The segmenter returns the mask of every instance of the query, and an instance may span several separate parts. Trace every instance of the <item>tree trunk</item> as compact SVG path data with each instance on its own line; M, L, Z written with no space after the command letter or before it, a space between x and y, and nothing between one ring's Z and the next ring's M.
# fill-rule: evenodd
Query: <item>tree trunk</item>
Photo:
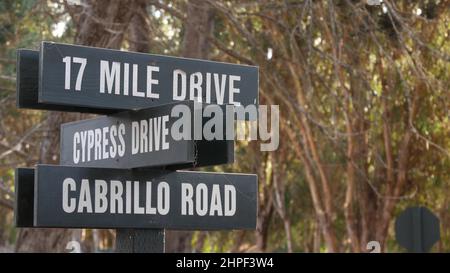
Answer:
M129 34L128 38L129 44L129 50L131 51L147 53L150 52L151 47L150 43L151 31L150 26L148 20L147 5L146 0L137 0L133 17L132 17L129 29Z
M257 250L261 252L262 252L266 251L267 247L267 241L269 228L273 213L273 205L269 204L264 211L265 212L261 211L258 213L258 217L256 233L256 242Z
M202 0L189 0L187 7L187 17L184 28L183 48L181 53L183 57L206 59L208 59L210 45L208 38L212 33L214 26L214 12L209 4Z
M283 158L285 158L285 151L284 147L280 147L278 151L278 155L277 159L272 161L273 183L274 190L273 192L274 196L273 201L277 212L283 222L283 226L285 231L287 252L292 254L293 250L293 245L290 220L286 206L286 188L287 180L284 175L287 171L285 166L283 163Z

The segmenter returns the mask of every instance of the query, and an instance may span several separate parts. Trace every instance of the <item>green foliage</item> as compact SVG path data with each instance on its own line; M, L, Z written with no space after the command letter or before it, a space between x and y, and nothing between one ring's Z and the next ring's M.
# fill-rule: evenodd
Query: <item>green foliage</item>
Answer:
M272 153L260 153L257 143L238 142L235 152L236 164L203 168L207 171L243 172L259 174L259 208L272 203L275 192L271 175L278 172L285 190L281 197L289 220L294 252L328 251L313 201L306 163L312 164L311 174L319 186L321 182L316 160L312 156L305 134L300 125L308 124L332 192L332 204L336 211L330 218L340 251L351 251L344 206L351 162L358 167L353 206L356 224L360 229L364 215L363 203L372 207L370 236L374 236L383 207L392 196L387 196L387 153L385 139L385 124L389 127L395 179L400 171L398 167L402 144L408 132L413 132L408 148L406 180L394 207L393 217L410 205L425 205L438 214L441 220L441 242L432 251L450 251L450 218L449 214L450 176L450 102L449 90L450 72L450 14L442 6L444 1L390 1L399 16L383 11L382 7L368 6L355 1L215 1L222 9L215 10L214 27L211 39L225 48L211 45L210 59L241 64L249 60L260 67L260 104L280 104L281 116L280 149ZM46 114L40 111L18 110L15 105L15 52L17 48L37 49L42 39L72 43L79 29L75 21L60 1L34 0L1 0L0 8L0 184L13 191L13 171L15 167L31 166L37 162L40 147L46 132L40 127L16 147L24 135L45 120ZM170 8L151 5L144 11L151 26L151 53L179 55L182 50L186 19L171 11L178 11L184 17L187 4L185 0L160 1ZM258 231L196 232L191 243L193 248L206 252L229 251L257 251ZM267 251L287 252L286 224L275 208L268 217ZM13 215L11 209L0 206L0 245L14 245L16 232L12 224ZM391 218L386 243L388 252L404 252L396 243ZM364 148L349 158L347 150L354 134ZM355 125L353 135L347 135L348 124ZM0 191L0 196L13 200L14 196ZM63 23L65 31L58 33L54 30ZM290 73L289 63L297 69L296 74ZM269 47L273 52L273 58L266 58ZM300 150L307 151L304 159L300 157ZM128 49L128 41L124 41L123 48ZM304 102L299 99L300 91L304 96ZM412 110L415 99L418 105Z

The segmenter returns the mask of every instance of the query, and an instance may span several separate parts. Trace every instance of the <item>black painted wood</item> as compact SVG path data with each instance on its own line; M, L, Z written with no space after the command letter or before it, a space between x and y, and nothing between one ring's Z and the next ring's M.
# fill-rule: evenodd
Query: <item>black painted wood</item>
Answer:
M33 227L34 201L34 169L30 168L17 168L15 171L15 205L14 212L15 226L20 228L27 227Z
M68 166L84 166L102 168L119 168L124 169L148 167L164 167L172 169L177 169L208 166L232 163L234 162L234 140L194 140L193 134L194 130L194 104L191 100L162 105L136 111L127 111L113 115L63 124L61 128L61 139L60 164ZM148 121L153 118L160 118L164 115L169 117L166 127L169 133L166 138L170 148L156 150L153 146L151 151L132 153L132 141L133 137L132 122ZM179 118L170 116L173 107L181 105L186 106L192 114L190 122L191 140L174 140L171 133L171 127ZM92 132L97 131L100 135L102 128L107 128L106 142L101 135L101 143L94 142L100 145L102 151L95 160L94 146L88 149L86 131ZM120 141L117 131L120 124L124 130L122 135L124 143L119 145L124 149L124 154L120 155L117 150ZM103 147L107 152L114 147L109 145L113 143L112 138L116 144L114 157L103 158ZM154 133L155 129L151 130L149 125L147 134L152 134L152 139L155 139ZM111 137L110 132L112 126L115 127L116 135ZM82 132L85 136L84 149L81 138ZM223 131L225 135L225 117L223 121L224 126ZM215 104L209 107L217 107L224 108ZM199 122L205 122L209 119L205 118ZM101 144L108 143L104 148ZM137 143L141 143L139 138Z
M174 80L173 71L182 71L186 74L187 92L189 92L189 83L192 73L202 73L202 89L206 90L206 83L207 73L211 73L211 80L210 85L212 89L209 103L206 94L202 93L203 102L214 104L218 102L215 89L215 85L213 73L217 73L218 81L220 85L223 75L240 77L240 80L235 80L233 86L240 89L240 92L230 92L229 78L225 77L224 99L223 104L229 104L229 98L234 95L234 100L244 106L258 104L258 67L168 56L129 52L107 49L47 42L42 42L40 54L40 60L39 101L45 103L62 104L98 108L134 110L167 103L174 102L173 89ZM116 68L120 70L120 94L115 94L115 85L110 95L107 90L101 93L101 61L108 62L108 69L111 73L113 62L120 65ZM154 84L152 93L158 94L160 98L132 96L133 84L136 84L136 91L145 93L147 89L147 66L158 67L159 71L152 72L152 78L158 81L158 84ZM81 65L72 58L82 58L86 63L79 91L75 86ZM62 60L66 57L70 57L73 62L71 66L70 88L66 90L66 67L67 63ZM125 75L128 75L128 95L124 95L124 83ZM184 100L191 99L188 93ZM136 67L137 75L133 74ZM127 68L129 73L124 73ZM179 83L181 87L181 79Z
M16 104L17 108L22 109L50 110L55 111L75 112L101 114L109 114L119 112L118 110L106 109L101 109L84 107L39 102L38 97L39 75L39 51L23 49L18 49L17 52L16 77L17 80L16 85Z
M34 226L39 227L94 228L140 228L192 230L207 230L252 229L256 228L257 202L257 175L239 174L181 171L168 171L152 169L138 169L130 170L44 165L37 165L35 183L35 203ZM104 211L94 209L96 197L100 197L101 193L96 191L99 185L98 180L106 181L103 200L107 203ZM118 204L113 212L111 206L111 184L114 179L115 193L120 192L120 199L122 204L122 210L118 209ZM88 211L87 207L80 206L80 200L87 200L80 190L83 179L87 189L82 192L90 196L92 210ZM192 186L192 203L182 203L182 186L187 187ZM211 210L213 190L217 192L216 196L220 201L221 213ZM150 213L151 208L147 209L147 205L153 208L157 207L158 200L162 202L161 208L171 207L165 212L158 210ZM164 181L169 189L158 194L158 189ZM66 186L68 190L67 201L63 202L63 190ZM234 205L235 211L226 215L225 208L231 208L230 204ZM137 211L134 202L138 196L138 206L143 208L141 212ZM67 178L72 179L70 188L64 182ZM70 210L64 210L63 203L72 206ZM226 192L231 202L226 205ZM186 212L182 214L182 204L185 204ZM231 197L230 189L234 189L235 196ZM151 196L146 193L149 186L151 190ZM199 204L196 198L204 196L208 199L199 199ZM167 205L163 200L170 200ZM200 214L202 208L207 210ZM151 186L145 182L152 182ZM128 187L126 181L130 182Z
M165 233L164 229L116 229L116 252L121 253L161 253L165 252Z
M79 164L83 166L106 167L102 168L90 168L38 165L36 169L17 168L15 179L16 196L15 203L15 222L17 227L117 228L116 252L141 253L164 252L164 228L208 230L223 229L254 229L256 225L257 203L257 176L253 175L172 171L177 169L230 163L234 161L234 141L211 141L201 140L171 144L172 149L165 154L153 154L147 157L125 157L121 160L114 159L93 164ZM258 67L190 59L43 42L40 51L21 49L17 51L17 108L117 115L63 126L61 158L61 164L76 165L68 155L73 156L72 129L78 126L97 128L107 126L121 119L148 118L137 112L118 113L124 110L139 110L174 102L172 91L174 70L182 70L187 76L186 84L191 85L190 75L198 73L211 78L211 82L202 84L202 89L207 85L211 86L210 103L217 104L218 100L214 76L231 75L238 76L236 87L241 90L234 95L235 101L245 106L258 104ZM70 194L71 201L78 194L83 180L88 181L87 192L98 194L97 182L103 180L108 184L118 180L123 190L136 181L141 189L123 197L123 203L134 202L135 198L146 199L149 192L142 190L150 182L157 186L167 182L170 187L170 212L166 214L147 213L152 207L145 204L145 214L130 210L122 213L102 212L67 212L62 209L62 183L67 178L72 179ZM119 94L100 92L100 61L119 62L122 69L129 68L129 92L133 89L132 84L137 85L138 91L145 92L147 76L145 71L148 66L158 66L156 91L161 97L152 98L124 95L125 86L122 81ZM181 215L181 183L192 186L195 196L202 195L199 185L203 186L209 196L203 206L212 203L211 196L214 189L220 189L219 200L225 200L225 188L234 188L236 193L236 209L234 214L225 216L215 213L199 215L195 208L193 214ZM73 90L80 64L75 58L81 58L87 62L80 90ZM69 78L70 88L66 87L67 64L63 59L70 56L71 74ZM225 84L224 105L233 94L229 81ZM159 199L161 195L155 187L151 193L150 199ZM164 166L165 170L139 168ZM209 97L204 92L201 96L204 103ZM97 200L92 200L91 206L98 206ZM187 99L192 99L187 86ZM103 202L111 198L109 191ZM120 77L125 77L125 70L121 70ZM134 78L135 65L138 77Z
M173 102L179 100L194 100L189 94L192 74L197 73L203 75L198 78L192 78L192 85L196 81L200 81L202 90L206 90L206 85L211 87L210 97L204 91L201 95L202 102L213 104L231 104L230 98L234 98L232 103L239 103L244 106L251 105L258 105L258 67L201 60L114 50L48 42L42 42L39 59L40 63L39 76L39 103L67 105L79 107L98 108L120 110L135 110ZM173 96L174 82L180 87L182 86L181 75L178 81L174 80L174 71L181 71L186 76L186 96L180 99ZM116 91L114 77L111 77L111 89L108 89L107 80L103 81L106 88L102 89L101 80L107 78L101 71L101 62L109 64L107 72L120 78L120 85ZM149 66L158 67L159 71L152 72L151 79L159 81L153 85L152 92L160 97L147 96L148 70ZM86 65L80 77L81 81L78 90L76 84L81 65L80 60L85 61ZM231 91L230 76L233 76L233 87L240 91ZM70 67L70 76L66 82L66 67ZM222 90L218 87L216 93L216 86L222 85L222 75L226 75L223 79L224 86ZM132 94L135 85L137 93L141 92L142 97ZM125 75L128 79L128 92L125 91ZM223 92L223 101L219 100L216 94ZM114 70L121 73L112 74L114 61L117 65ZM206 83L208 76L211 83ZM71 82L67 90L67 82ZM199 96L196 92L193 96Z

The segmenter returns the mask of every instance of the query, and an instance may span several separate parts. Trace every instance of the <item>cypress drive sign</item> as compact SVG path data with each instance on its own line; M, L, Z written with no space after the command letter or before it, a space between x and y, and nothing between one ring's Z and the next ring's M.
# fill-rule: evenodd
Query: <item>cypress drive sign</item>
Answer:
M15 219L17 227L76 228L117 228L119 249L133 251L135 247L128 247L129 237L123 229L148 229L146 233L156 246L163 246L164 236L160 229L211 230L230 229L255 229L256 225L258 187L256 175L189 171L181 171L186 168L234 163L234 138L228 138L235 118L254 120L256 116L235 115L233 111L223 116L215 114L237 106L258 106L258 67L96 48L47 42L43 42L39 51L20 49L17 55L17 106L21 108L107 114L96 118L63 124L61 128L60 165L38 165L33 168L16 168L15 185L16 192ZM205 128L209 128L211 135L205 137ZM217 112L211 110L212 106L223 109ZM143 238L134 238L133 242ZM209 115L202 115L209 110Z
M204 123L210 122L201 116L196 118L197 113L201 115L203 107L197 110L192 101L178 102L135 111L127 111L118 114L64 124L61 127L61 147L60 164L70 166L84 166L114 168L130 168L164 166L179 167L197 167L233 163L234 159L234 140L226 140L224 135L219 139L207 140L203 138L195 139L195 128L202 130ZM195 126L196 119L202 123ZM216 105L209 105L209 107L221 107ZM223 128L226 122L221 121Z
M61 109L61 105L68 106L67 111L72 111L102 113L109 113L119 110L134 110L179 101L190 100L209 104L245 106L258 104L258 68L253 66L240 65L200 60L165 56L70 45L43 41L40 51L20 50L18 54L18 80L24 87L18 101L18 107L57 110ZM38 90L30 84L30 78L37 84ZM32 97L25 95L32 93Z

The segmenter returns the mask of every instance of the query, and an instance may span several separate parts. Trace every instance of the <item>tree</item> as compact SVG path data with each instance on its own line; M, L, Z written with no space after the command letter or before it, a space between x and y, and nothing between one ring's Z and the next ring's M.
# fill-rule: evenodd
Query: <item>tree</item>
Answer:
M448 206L450 154L449 87L448 64L450 54L448 0L432 1L384 1L380 6L371 6L362 1L312 1L146 0L122 1L6 0L0 2L0 146L0 244L8 247L15 242L15 231L12 226L13 182L13 168L20 166L31 166L38 162L57 162L59 123L87 117L79 114L16 110L14 103L14 54L16 47L37 48L40 40L46 39L102 47L206 59L259 66L260 104L276 104L280 106L280 148L274 152L260 152L258 142L236 142L236 164L206 168L206 170L256 173L259 177L259 197L257 231L167 232L167 250L171 252L214 251L294 251L364 252L368 241L378 240L384 251L402 251L393 239L392 224L397 213L412 204L425 205L440 215L443 239L437 248L443 252L450 248ZM15 246L20 250L61 251L68 239L81 234L59 230L45 232L21 231ZM109 230L96 231L84 230L84 250L92 250L99 244L111 246L115 234ZM55 25L66 25L62 36L54 34Z
M426 72L436 70L436 64L448 58L445 45L435 43L442 40L443 30L427 19L439 21L447 1L417 4L404 1L384 1L383 6L372 7L347 1L336 3L332 1L266 2L251 5L248 1L233 5L209 1L226 21L224 36L234 43L232 47L218 47L236 61L245 62L249 59L260 66L262 96L264 101L273 104L279 104L285 114L282 126L282 139L290 143L296 155L302 163L302 168L312 199L312 205L328 251L365 251L366 242L377 239L386 250L389 227L395 214L395 208L399 201L410 198L411 189L425 179L414 174L425 165L418 164L415 155L422 143L434 143L434 152L449 155L445 148L428 138L418 126L432 122L435 117L423 109L435 108L436 100L449 100L438 79ZM419 9L427 11L424 18L414 14ZM274 57L268 60L266 52L270 49ZM349 238L350 245L337 244ZM340 168L330 168L334 163L346 167ZM428 151L421 151L432 158L435 156ZM439 117L445 116L444 112L436 110ZM345 223L343 234L339 223ZM279 164L285 164L285 159L280 159ZM430 58L436 61L429 63Z

